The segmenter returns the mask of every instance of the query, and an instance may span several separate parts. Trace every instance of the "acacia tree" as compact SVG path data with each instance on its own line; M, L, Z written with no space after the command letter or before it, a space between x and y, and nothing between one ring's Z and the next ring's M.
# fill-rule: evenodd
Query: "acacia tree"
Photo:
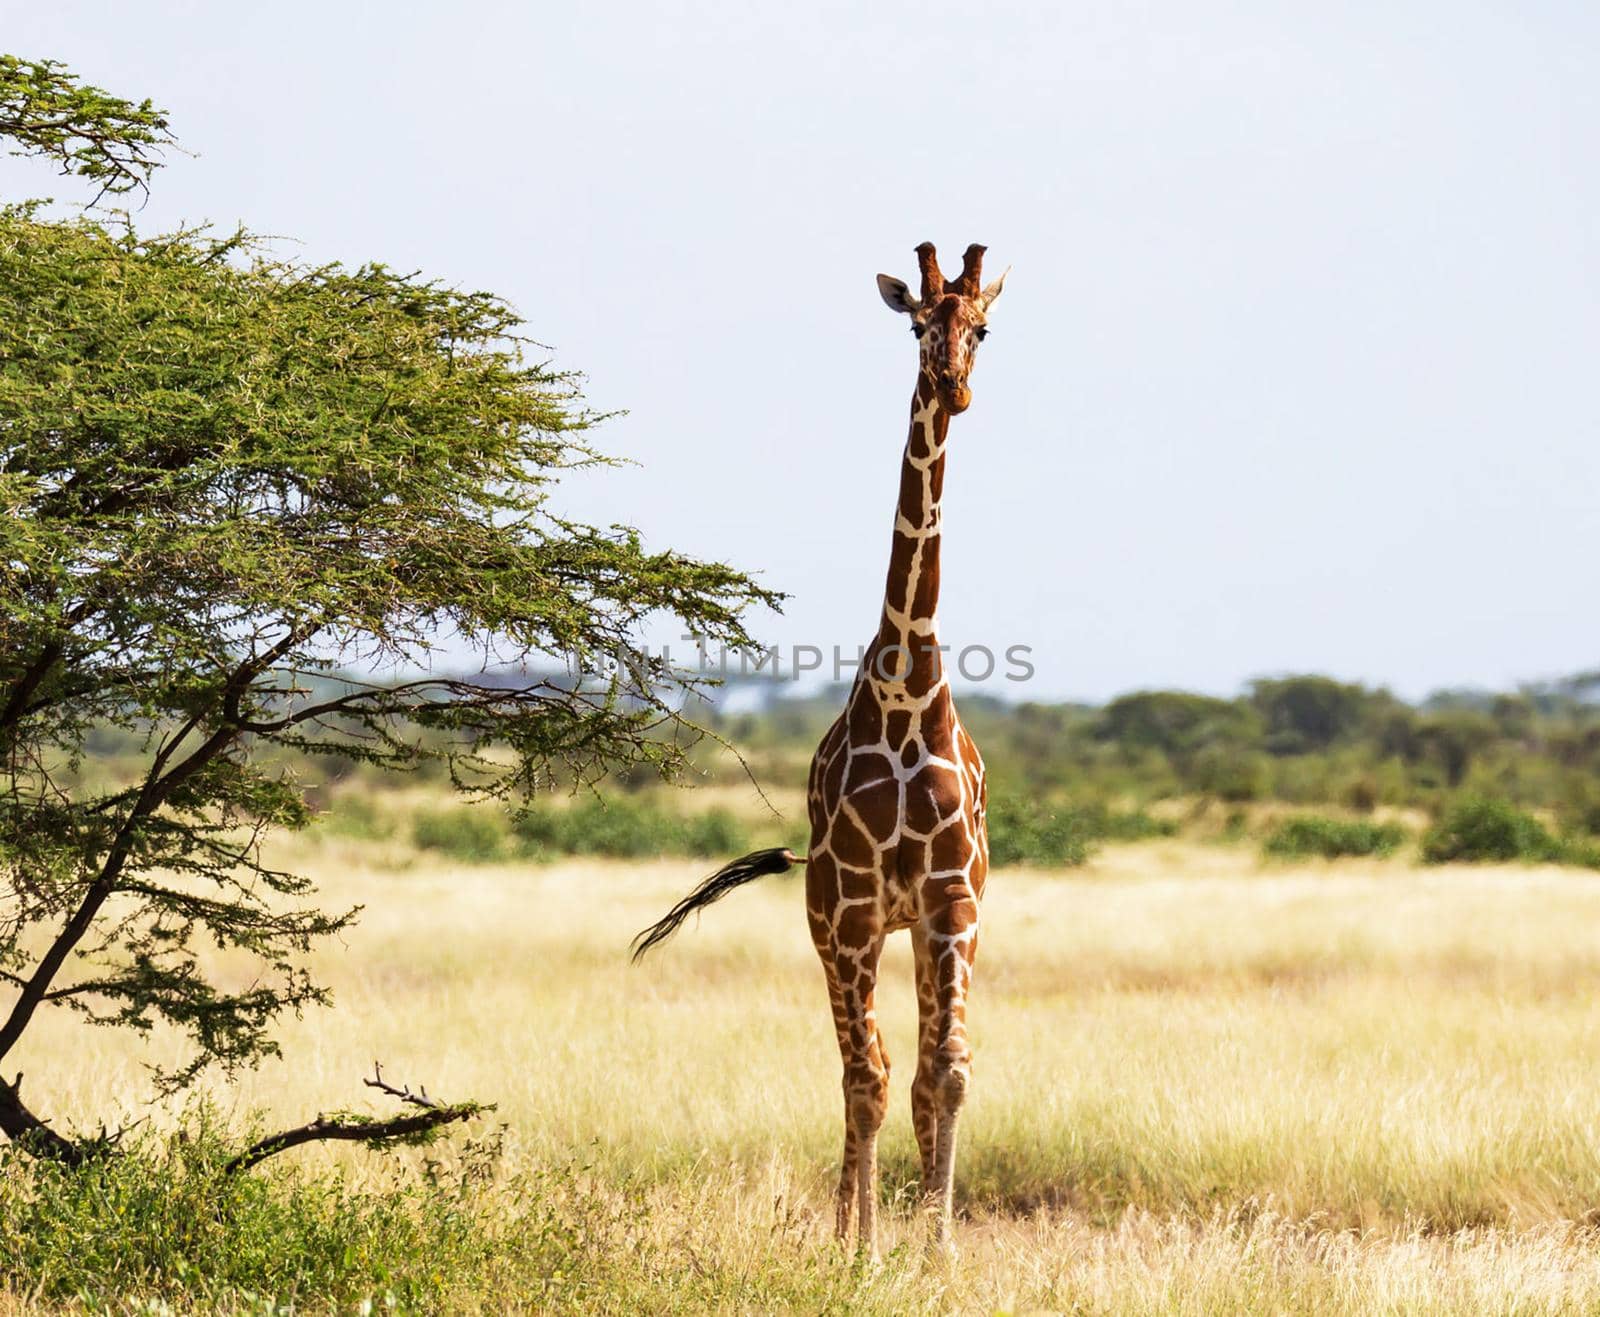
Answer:
M159 1093L275 1053L274 1018L327 1000L297 961L313 942L346 927L355 912L320 908L310 883L262 858L263 832L308 821L308 801L280 752L344 756L398 769L444 759L458 788L500 798L643 761L670 775L696 729L682 721L671 674L650 659L614 671L606 683L424 675L382 682L349 671L426 670L440 636L452 634L509 663L560 653L591 669L629 644L646 618L664 613L712 640L743 646L745 612L776 599L731 567L644 548L636 532L563 520L550 500L563 470L606 461L591 448L578 377L528 359L520 319L504 301L373 266L304 266L279 259L248 234L192 230L142 237L125 222L54 218L28 203L0 209L0 642L0 975L12 998L0 1021L0 1064L43 1010L78 1012L85 1022L146 1030L163 1021L188 1033L187 1060L154 1076ZM52 117L15 99L37 83L12 77L18 62L0 65L0 125L34 124L26 143L101 181L148 177L147 148L165 121L145 105L126 132L126 103L90 91ZM445 1107L382 1083L411 1109L394 1122L320 1121L262 1142L239 1165L309 1138L412 1136L477 1107ZM19 1078L0 1081L0 1130L39 1153L74 1162L94 1154L93 1142L56 1132L22 1100ZM91 736L113 727L143 746L136 775L100 788L78 770ZM260 972L241 990L208 979L195 950L205 940L256 958Z

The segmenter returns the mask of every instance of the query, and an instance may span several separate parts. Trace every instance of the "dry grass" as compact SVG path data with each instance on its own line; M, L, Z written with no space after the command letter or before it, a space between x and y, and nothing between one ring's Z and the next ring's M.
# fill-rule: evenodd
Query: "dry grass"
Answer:
M264 1106L285 1120L352 1103L369 1060L442 1093L499 1101L511 1167L586 1164L585 1193L643 1204L627 1235L639 1261L587 1295L584 1308L627 1307L670 1292L672 1306L733 1310L1436 1311L1600 1310L1600 1250L1588 1224L1600 1200L1600 1009L1600 875L1536 868L1418 870L1385 861L1263 869L1239 850L1172 841L1114 848L1069 876L1007 871L992 880L972 1016L976 1074L959 1156L962 1265L952 1276L922 1266L907 1098L915 1010L906 940L891 945L880 1004L897 1070L885 1151L889 1244L902 1246L877 1276L860 1276L827 1240L828 1197L842 1124L837 1053L795 881L777 880L737 895L640 970L627 967L626 941L699 875L683 864L449 870L340 842L294 841L294 862L317 875L332 898L369 906L349 942L318 957L339 1006L282 1030L287 1059L219 1094L236 1114ZM62 1020L37 1028L21 1061L34 1103L53 1115L98 1121L139 1085L140 1049ZM377 1173L361 1153L311 1151L362 1176Z

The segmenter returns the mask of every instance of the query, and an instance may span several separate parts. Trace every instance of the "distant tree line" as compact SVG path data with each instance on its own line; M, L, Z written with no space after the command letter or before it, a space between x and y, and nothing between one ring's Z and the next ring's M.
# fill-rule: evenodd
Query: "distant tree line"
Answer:
M1600 670L1502 692L1444 691L1413 705L1385 690L1313 674L1260 678L1234 699L1177 690L1147 690L1125 694L1100 707L1077 704L1008 703L979 695L962 697L962 715L982 747L997 789L1034 796L1129 797L1206 796L1230 802L1334 803L1364 812L1383 806L1435 808L1460 792L1493 797L1556 812L1568 827L1600 834ZM774 699L752 712L722 716L718 730L753 753L810 747L837 711L841 692L830 690L805 699ZM804 773L803 755L787 760L775 754L761 761L779 778Z

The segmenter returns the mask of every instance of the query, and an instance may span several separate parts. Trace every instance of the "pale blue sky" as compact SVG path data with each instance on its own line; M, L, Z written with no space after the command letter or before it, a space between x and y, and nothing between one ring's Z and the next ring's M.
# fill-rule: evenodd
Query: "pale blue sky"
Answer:
M875 273L912 274L914 244L987 242L992 269L1015 267L978 365L973 408L955 422L947 486L943 630L950 643L1032 644L1039 673L1024 694L1097 698L1148 684L1229 692L1251 674L1311 668L1406 692L1553 674L1600 663L1600 8L1588 3L1123 1L1042 5L658 3L645 5L56 3L3 6L8 50L66 60L93 82L164 103L189 150L161 173L141 223L207 218L300 238L307 259L378 259L508 295L563 364L587 370L594 404L630 410L600 438L643 466L574 488L575 513L640 525L654 542L742 563L794 596L787 615L761 627L775 641L855 646L876 622L914 357L913 339L877 299ZM0 165L5 195L74 192L38 165Z

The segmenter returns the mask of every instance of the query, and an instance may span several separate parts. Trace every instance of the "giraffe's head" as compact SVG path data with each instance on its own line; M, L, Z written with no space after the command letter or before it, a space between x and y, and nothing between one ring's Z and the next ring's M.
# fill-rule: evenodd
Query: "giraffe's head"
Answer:
M964 253L962 274L956 280L945 280L939 271L934 244L925 242L916 248L921 276L921 296L913 297L906 282L883 274L876 276L881 297L892 310L911 316L913 334L919 339L921 370L932 382L938 402L948 413L959 414L971 404L971 393L968 380L974 364L977 344L987 336L987 311L1002 291L1005 275L985 287L980 283L984 246L973 243Z

